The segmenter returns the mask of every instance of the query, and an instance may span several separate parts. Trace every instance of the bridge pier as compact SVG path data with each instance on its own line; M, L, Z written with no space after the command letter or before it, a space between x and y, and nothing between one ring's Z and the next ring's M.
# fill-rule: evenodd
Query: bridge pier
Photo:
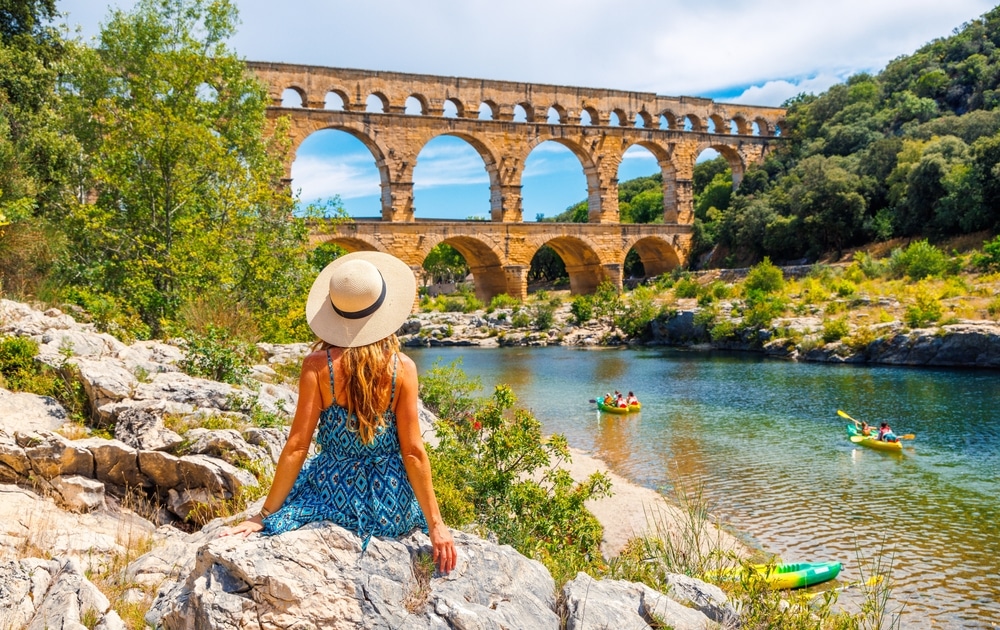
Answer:
M527 298L527 278L530 266L520 265L507 265L503 267L506 278L506 293L512 297L516 298L523 301Z

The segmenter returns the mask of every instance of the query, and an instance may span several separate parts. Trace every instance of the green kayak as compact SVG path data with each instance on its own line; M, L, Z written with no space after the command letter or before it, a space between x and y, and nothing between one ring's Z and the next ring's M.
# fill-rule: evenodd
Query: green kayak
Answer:
M841 569L841 562L804 562L799 563L764 565L751 565L748 569L753 570L765 580L769 587L780 590L796 589L810 586L834 579L839 573ZM744 569L741 567L706 577L729 580L739 579Z

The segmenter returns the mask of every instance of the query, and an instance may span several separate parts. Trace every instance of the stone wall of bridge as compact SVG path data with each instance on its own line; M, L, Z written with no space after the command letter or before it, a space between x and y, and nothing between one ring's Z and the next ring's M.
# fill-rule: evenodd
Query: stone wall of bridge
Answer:
M312 230L312 243L332 242L350 251L368 250L388 252L409 264L419 278L423 274L422 265L429 252L438 244L447 243L463 255L474 277L477 297L486 303L494 296L503 293L522 299L527 296L527 278L533 256L544 244L552 247L561 257L569 274L571 294L591 293L602 281L608 280L621 288L625 256L634 248L643 264L646 276L660 275L684 264L690 248L692 231L689 226L621 224L553 223L511 223L476 221L421 221L390 225L388 230L382 221L355 221L338 224L316 222Z

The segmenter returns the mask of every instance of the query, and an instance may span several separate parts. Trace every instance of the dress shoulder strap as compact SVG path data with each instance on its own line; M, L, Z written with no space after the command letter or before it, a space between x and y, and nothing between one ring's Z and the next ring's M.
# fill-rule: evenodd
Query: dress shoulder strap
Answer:
M395 392L396 383L396 379L398 359L398 353L394 353L393 358L393 364L392 383L390 399L389 404L389 409L391 410L393 405Z
M331 348L327 348L326 353L329 372L330 385L330 389L334 402L336 402L335 390L334 373L334 369L332 363Z

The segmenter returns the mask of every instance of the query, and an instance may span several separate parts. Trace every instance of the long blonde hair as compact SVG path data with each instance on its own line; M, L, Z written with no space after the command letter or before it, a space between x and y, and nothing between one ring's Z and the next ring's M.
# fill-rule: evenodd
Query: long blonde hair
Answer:
M385 424L384 414L388 410L393 388L393 372L395 356L400 349L397 335L393 334L383 339L368 345L350 348L343 348L340 362L346 400L345 409L356 418L359 437L364 444L369 444L374 441L377 430ZM325 342L319 342L319 348L325 349L333 346Z

